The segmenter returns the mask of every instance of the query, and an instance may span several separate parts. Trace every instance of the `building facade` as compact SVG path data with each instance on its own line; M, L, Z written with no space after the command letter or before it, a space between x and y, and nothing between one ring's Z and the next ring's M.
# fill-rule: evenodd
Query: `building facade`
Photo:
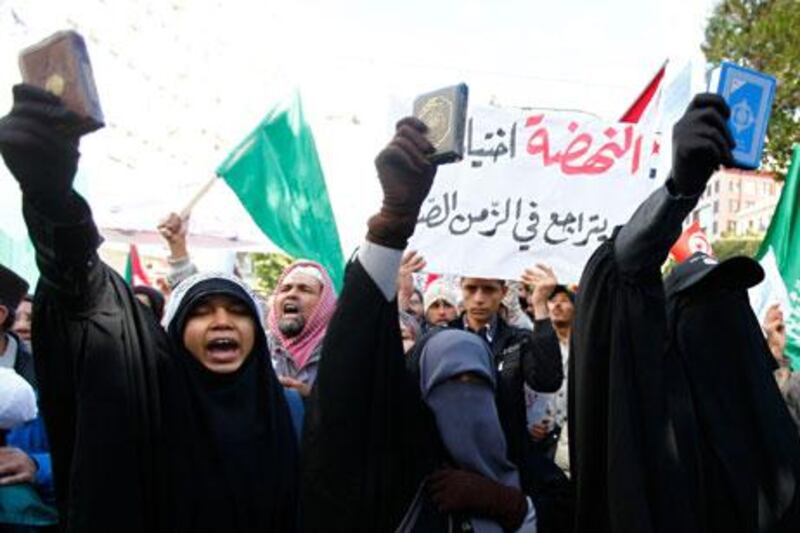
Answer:
M711 242L718 240L724 235L744 235L765 232L769 225L772 215L780 197L783 183L775 181L773 174L761 172L735 169L723 169L712 176L696 207L684 221L684 229L697 220Z

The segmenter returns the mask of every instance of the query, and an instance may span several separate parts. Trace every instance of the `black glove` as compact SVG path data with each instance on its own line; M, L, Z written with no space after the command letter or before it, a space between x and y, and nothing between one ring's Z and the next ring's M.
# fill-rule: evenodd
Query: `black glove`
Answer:
M397 249L405 248L409 237L413 234L421 205L430 190L437 167L428 161L426 154L434 153L434 147L425 137L426 126L416 118L407 117L397 123L395 136L386 148L379 153L375 162L384 196L381 211L368 220L368 230L367 239L374 243Z
M692 101L683 117L675 125L673 131L673 164L671 178L678 193L691 196L702 192L711 176L721 165L729 165L733 162L731 152L736 145L727 127L726 123L730 115L730 108L720 95L706 93L697 95Z
M521 525L528 511L527 499L521 491L469 471L447 468L436 471L430 477L428 483L430 496L441 513L463 513L491 519L495 521L506 531L516 531Z
M20 84L13 87L14 103L10 113L0 120L0 151L7 166L18 182L25 198L41 208L61 208L69 196L77 168L79 136L73 133L75 127L80 124L80 117L65 107L60 99L51 93L30 85Z

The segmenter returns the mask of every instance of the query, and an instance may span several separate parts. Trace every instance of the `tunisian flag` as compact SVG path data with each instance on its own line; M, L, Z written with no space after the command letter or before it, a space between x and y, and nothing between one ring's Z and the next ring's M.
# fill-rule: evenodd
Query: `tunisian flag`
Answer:
M713 257L713 251L709 241L705 233L700 226L698 221L694 221L681 235L671 249L669 255L676 262L681 263L693 254L697 252L702 252Z

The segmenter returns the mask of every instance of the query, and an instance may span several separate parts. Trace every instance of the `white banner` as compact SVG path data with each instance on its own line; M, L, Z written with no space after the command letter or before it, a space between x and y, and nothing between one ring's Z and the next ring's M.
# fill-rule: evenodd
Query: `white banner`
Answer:
M646 196L661 184L663 177L656 178L654 168L659 150L654 136L632 124L608 123L583 114L536 110L473 108L467 126L464 161L440 167L432 189L422 208L414 236L408 248L422 252L431 272L518 280L525 268L540 262L553 266L561 282L576 283L587 260L600 243L610 236L615 226L623 224Z

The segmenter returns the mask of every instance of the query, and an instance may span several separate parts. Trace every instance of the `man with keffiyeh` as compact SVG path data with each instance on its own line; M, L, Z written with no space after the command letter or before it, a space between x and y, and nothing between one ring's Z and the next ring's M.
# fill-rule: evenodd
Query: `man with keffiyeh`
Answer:
M277 284L267 324L267 334L273 366L282 384L286 387L296 389L302 396L308 396L316 378L323 340L328 324L336 306L336 296L330 276L321 264L307 260L299 260L286 267Z

